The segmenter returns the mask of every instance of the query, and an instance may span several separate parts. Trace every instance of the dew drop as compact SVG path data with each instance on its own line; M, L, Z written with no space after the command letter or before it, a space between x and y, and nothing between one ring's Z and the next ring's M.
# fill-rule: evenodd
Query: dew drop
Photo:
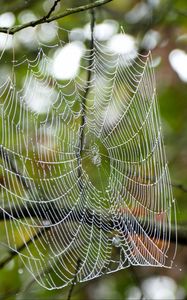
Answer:
M91 149L92 161L94 165L99 166L101 165L101 157L99 151L99 149L97 145L93 145Z
M23 274L23 270L24 269L20 268L19 267L18 272L21 276Z
M112 241L112 245L115 247L120 247L121 243L120 237L117 235L113 237Z

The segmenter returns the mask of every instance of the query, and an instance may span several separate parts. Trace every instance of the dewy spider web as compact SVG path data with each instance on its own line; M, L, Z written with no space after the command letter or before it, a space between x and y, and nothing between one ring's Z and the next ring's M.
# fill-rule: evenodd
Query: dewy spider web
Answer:
M132 265L157 266L171 266L174 254L170 248L171 226L171 214L175 215L175 208L163 143L158 107L156 98L155 81L150 52L146 55L137 54L133 58L113 52L104 44L95 39L93 51L84 50L78 74L75 79L60 81L50 74L51 59L49 54L64 46L70 32L58 28L58 34L53 45L44 45L38 40L38 52L35 58L28 52L25 59L19 60L16 51L13 66L13 76L9 76L1 83L0 94L1 116L1 200L1 213L4 219L1 223L1 231L6 233L6 241L2 241L14 252L21 245L25 245L18 254L27 269L42 286L48 289L60 288L72 283L76 274L77 282L86 281L104 274L119 270ZM51 100L49 107L40 113L32 111L29 105L41 95ZM19 82L19 72L25 72L24 82ZM89 83L86 79L88 70L92 73ZM83 144L80 150L81 129L83 132ZM81 126L83 112L86 122ZM6 50L2 55L1 61L6 55ZM27 243L31 239L33 243Z

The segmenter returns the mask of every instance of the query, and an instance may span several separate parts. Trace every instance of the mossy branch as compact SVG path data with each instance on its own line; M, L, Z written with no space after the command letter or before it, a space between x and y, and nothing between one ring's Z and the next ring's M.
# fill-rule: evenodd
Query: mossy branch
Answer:
M68 8L62 13L52 16L48 15L41 18L37 20L26 23L21 25L17 25L12 27L0 27L0 32L12 35L26 28L30 27L34 27L40 24L46 23L50 23L51 22L65 17L76 13L81 12L95 8L103 5L112 1L113 0L98 0L94 2L86 5L85 5L74 8Z

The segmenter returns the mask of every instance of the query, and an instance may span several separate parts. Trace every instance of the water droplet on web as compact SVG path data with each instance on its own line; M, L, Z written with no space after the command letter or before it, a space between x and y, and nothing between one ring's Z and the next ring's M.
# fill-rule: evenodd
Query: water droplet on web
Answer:
M51 222L49 220L45 220L42 222L44 227L47 227L51 225Z
M20 268L19 267L18 272L21 276L23 274L23 270L24 269Z
M91 149L92 161L94 165L99 166L101 165L101 157L99 151L99 149L97 145L94 145Z
M113 237L112 241L112 245L115 247L120 247L121 243L120 237L117 235Z
M93 156L92 160L93 164L96 164L94 165L99 166L101 163L101 158L99 154L94 156Z

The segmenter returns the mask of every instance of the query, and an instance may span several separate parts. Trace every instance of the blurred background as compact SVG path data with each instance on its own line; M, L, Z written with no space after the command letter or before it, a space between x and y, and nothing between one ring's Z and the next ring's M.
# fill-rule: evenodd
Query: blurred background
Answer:
M95 35L98 40L105 43L114 50L122 53L128 50L132 52L135 46L141 53L151 49L157 84L157 90L167 155L173 187L173 191L176 202L178 224L184 228L184 235L187 230L187 4L186 0L149 0L145 1L125 0L113 0L112 2L96 9L96 18ZM171 269L145 267L133 267L81 284L77 284L73 292L72 299L89 300L120 299L143 299L142 295L147 299L187 299L187 245L178 244L177 256ZM6 46L6 59L0 60L0 82L3 82L5 75L11 72L13 44L18 56L23 59L28 51L34 56L38 51L38 44L36 40L40 39L40 43L53 43L59 29L63 27L70 31L68 49L64 47L61 52L55 53L52 62L53 75L60 80L72 79L78 70L80 59L90 37L89 26L90 16L89 12L81 12L59 20L53 24L44 24L34 28L28 28L17 33L13 39L4 33L0 33L0 51L2 52ZM0 270L0 299L66 299L69 287L61 290L49 291L45 290L35 283L16 257ZM0 0L0 27L7 27L20 24L37 19L47 14L54 2L53 0L28 0L22 1ZM33 102L28 99L28 104L33 111L40 113L45 112L52 96L46 91L40 91L40 101ZM55 12L59 13L69 7L75 7L89 3L85 0L63 0L57 7ZM21 86L26 70L22 67L19 73L19 80ZM122 38L119 33L122 26L127 36ZM65 61L64 67L59 69L60 61Z

